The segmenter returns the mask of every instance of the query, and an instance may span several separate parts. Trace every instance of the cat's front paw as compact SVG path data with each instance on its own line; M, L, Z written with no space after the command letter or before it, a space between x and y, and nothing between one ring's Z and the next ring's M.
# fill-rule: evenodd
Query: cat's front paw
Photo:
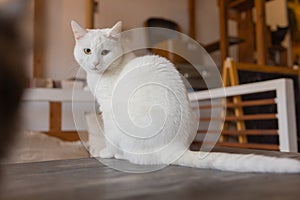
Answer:
M112 158L115 156L110 152L109 151L107 148L105 148L101 150L99 154L99 157L102 158L106 159L111 158Z

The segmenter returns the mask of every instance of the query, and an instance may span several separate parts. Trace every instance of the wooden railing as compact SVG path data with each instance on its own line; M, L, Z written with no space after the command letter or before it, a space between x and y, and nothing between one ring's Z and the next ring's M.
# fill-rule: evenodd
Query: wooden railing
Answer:
M191 100L200 102L199 106L195 106L194 109L200 109L200 122L198 132L202 139L207 135L212 134L220 134L220 136L230 136L230 140L219 140L215 145L245 148L249 148L271 150L277 150L291 152L297 152L297 136L295 114L295 108L293 84L292 80L286 79L279 79L275 80L247 84L229 87L197 92L190 95ZM270 129L247 129L242 130L236 129L229 129L209 130L207 123L218 123L228 121L234 122L237 121L260 121L262 120L274 120L277 125ZM210 104L209 102L214 99L226 98L234 98L232 97L267 92L271 92L272 90L275 94L274 98L243 101L226 104L225 101L218 101L224 103ZM233 111L231 116L228 111L226 115L222 116L221 111L223 109L227 111L231 109L232 111L237 107L242 109L246 107L259 107L261 106L276 106L275 113L269 113L247 114L236 116ZM247 142L242 143L237 139L240 135L246 137L251 136L277 136L279 141L278 144L253 143ZM218 116L212 116L213 109L219 109L220 115ZM202 144L203 140L196 140L194 144ZM206 115L202 116L204 112ZM205 123L207 125L201 125Z

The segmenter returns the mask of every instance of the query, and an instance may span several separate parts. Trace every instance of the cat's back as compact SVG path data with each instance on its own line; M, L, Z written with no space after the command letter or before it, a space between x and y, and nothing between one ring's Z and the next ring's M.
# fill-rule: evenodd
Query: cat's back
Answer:
M171 62L164 58L154 55L146 55L148 56L137 57L130 60L125 66L116 84L116 88L113 92L113 99L115 103L115 109L122 109L126 106L128 106L131 118L140 121L136 123L145 125L150 123L149 112L151 109L155 114L153 108L163 109L163 112L159 111L154 115L156 119L162 119L165 114L169 116L182 116L183 112L187 116L182 118L186 119L189 118L188 114L190 110L190 106L185 87L179 73ZM180 122L180 117L172 117L169 125Z
M179 73L172 63L168 60L165 58L155 55L145 55L147 56L136 57L129 61L125 66L122 74L121 77L129 76L139 80L140 82L144 82L152 80L153 81L157 81L161 83L176 85L176 87L184 88L184 86L181 78Z
M185 149L196 132L193 128L194 120L187 94L183 81L179 73L171 62L164 58L153 55L146 55L148 56L137 57L130 60L125 66L117 81L116 86L113 91L111 108L114 116L117 116L118 125L124 130L128 130L129 135L139 138L145 138L142 143L136 139L134 145L123 145L127 148L126 151L134 151L129 147L134 146L134 150L140 152L152 152L164 147L171 142L170 149L180 148ZM160 156L164 160L168 160L164 156ZM127 141L125 138L123 141Z
M162 104L168 104L167 107L173 106L179 103L185 105L189 104L187 97L187 93L181 77L179 73L172 63L165 58L155 55L147 55L140 57L136 57L132 59L125 65L123 70L119 78L117 85L123 87L122 91L126 92L126 93L131 96L127 98L135 97L143 102L149 102L149 104L157 103Z

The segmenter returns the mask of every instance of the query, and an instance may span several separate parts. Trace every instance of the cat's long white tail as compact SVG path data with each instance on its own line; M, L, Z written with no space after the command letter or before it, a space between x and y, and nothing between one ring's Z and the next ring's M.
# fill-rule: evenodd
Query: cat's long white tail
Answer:
M198 152L187 150L178 160L173 163L173 165L178 165L192 167L197 168L214 169L226 171L243 172L256 172L279 173L300 173L300 161L294 159L286 158L280 158L263 156L259 155L249 154L242 154L218 153L212 152L208 153L204 152Z

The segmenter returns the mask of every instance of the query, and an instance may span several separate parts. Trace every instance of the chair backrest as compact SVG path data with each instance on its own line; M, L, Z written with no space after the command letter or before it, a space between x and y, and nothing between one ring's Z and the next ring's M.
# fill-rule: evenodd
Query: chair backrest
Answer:
M293 84L292 80L288 79L275 79L277 80L266 81L235 86L217 89L213 89L208 91L201 91L193 93L190 97L192 101L196 101L200 104L196 109L200 109L200 122L197 136L195 140L194 147L203 143L205 137L210 134L215 134L219 132L215 130L208 130L208 123L218 123L222 120L222 116L217 117L211 116L211 112L208 111L215 107L219 107L226 108L227 113L224 121L234 123L240 120L245 121L246 125L246 130L239 130L229 127L222 127L221 137L216 144L222 146L271 150L278 150L286 152L298 152L297 141L297 135L295 115L295 108ZM227 100L236 96L246 97L250 95L258 97L256 100L244 100L240 102L225 103L220 105L212 104L213 99L217 99L224 98L224 92L220 92L225 90L226 98ZM241 107L244 111L243 115L237 117L233 112L229 111L237 107ZM248 138L247 142L242 143L236 138L242 135ZM269 94L267 99L258 98L263 92ZM247 128L247 123L252 123L251 129ZM251 113L254 109L261 112L260 113ZM265 121L272 121L271 126L270 123L264 123ZM263 123L257 123L262 120Z

